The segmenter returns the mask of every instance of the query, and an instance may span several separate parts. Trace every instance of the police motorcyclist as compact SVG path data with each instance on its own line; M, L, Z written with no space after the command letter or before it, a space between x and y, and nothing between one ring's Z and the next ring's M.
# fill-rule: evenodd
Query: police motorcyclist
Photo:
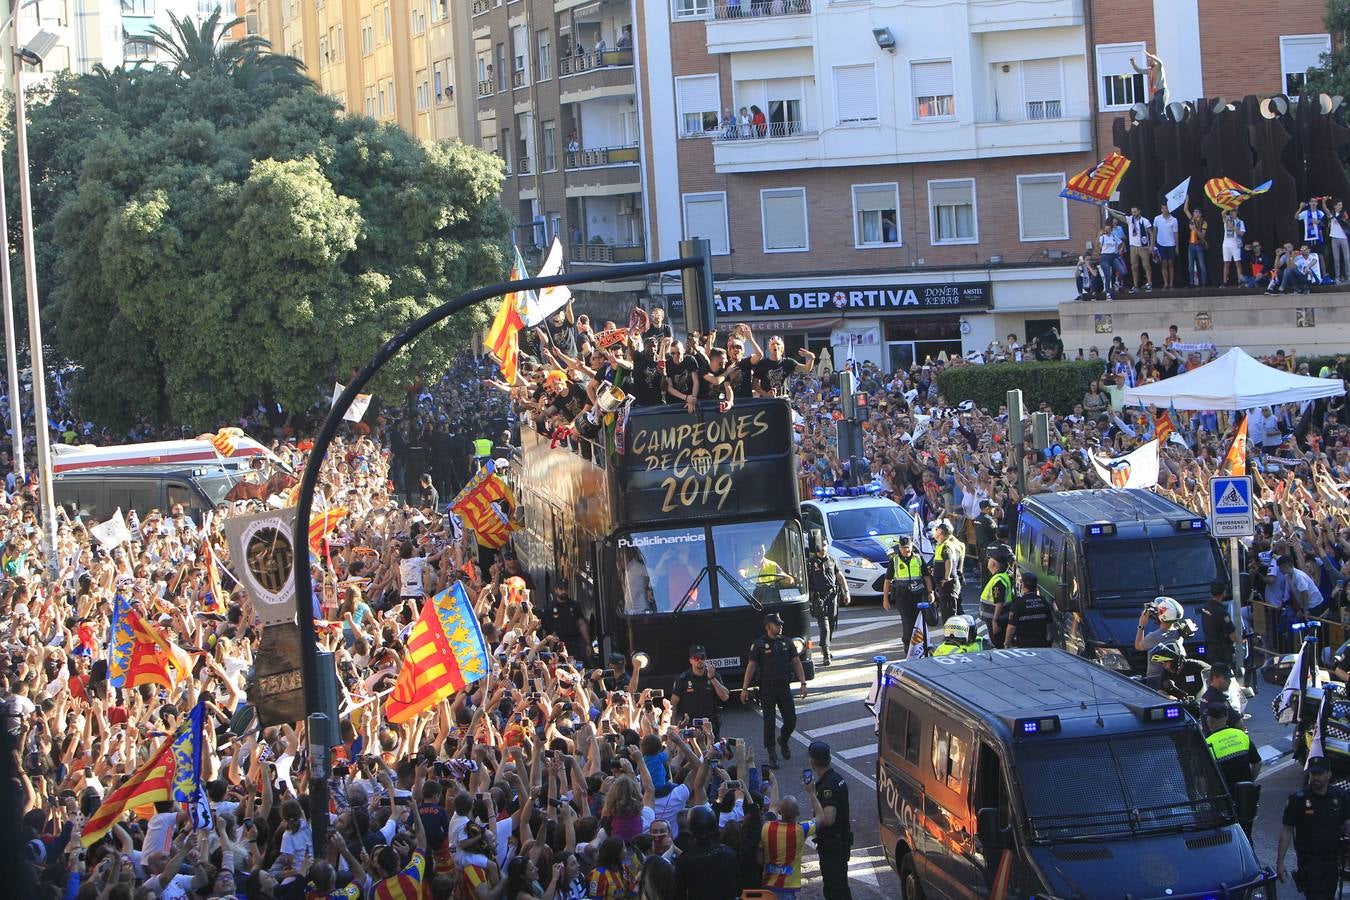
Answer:
M1181 645L1184 639L1194 634L1196 629L1184 616L1184 609L1177 600L1164 596L1157 596L1141 613L1134 643L1135 651L1148 651L1165 642ZM1161 674L1161 664L1150 657L1146 671L1146 679L1155 679ZM1153 621L1159 626L1157 630L1145 633L1146 624Z
M737 884L738 859L734 849L719 842L718 816L708 805L699 805L690 810L685 828L693 839L691 845L675 859L675 890L673 896L678 900L722 900L740 896Z
M893 602L898 607L902 618L902 633L907 641L912 634L919 612L917 603L933 601L934 589L931 568L916 551L909 535L901 535L888 559L889 566L882 588L883 609L890 610ZM931 611L926 617L929 622L934 622Z
M934 552L932 567L940 617L944 620L962 612L961 599L962 575L965 552L965 545L953 536L950 524L944 520L934 524L934 535L937 542Z
M987 648L986 643L979 634L980 626L973 616L964 614L951 617L943 625L943 642L931 653L935 658L954 654L978 652Z
M1160 667L1160 673L1156 681L1148 680L1160 693L1194 707L1198 711L1198 698L1208 679L1209 665L1203 662L1186 658L1184 649L1178 642L1163 642L1152 649L1149 659Z
M810 537L812 551L807 558L808 582L810 593L810 613L818 623L822 656L821 666L831 665L830 647L832 634L837 626L839 604L850 605L851 599L846 580L836 564L828 554L823 535L819 530L812 530Z
M983 588L980 597L980 618L988 632L991 641L994 647L1003 647L1002 629L1006 621L1007 608L1014 596L1014 590L1009 568L1013 559L1004 545L996 544L989 549L986 566L990 576Z
M1039 593L1037 576L1031 572L1023 572L1020 576L1020 591L1013 601L1008 614L1004 637L1005 646L1019 648L1050 646L1050 605Z

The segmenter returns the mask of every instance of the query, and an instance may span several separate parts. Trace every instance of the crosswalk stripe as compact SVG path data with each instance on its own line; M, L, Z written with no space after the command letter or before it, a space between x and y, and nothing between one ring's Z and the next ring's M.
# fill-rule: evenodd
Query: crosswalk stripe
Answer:
M876 789L876 783L874 778L862 772L840 759L834 758L832 762L832 767L854 779L854 781L875 793ZM794 732L791 739L805 747L809 747L812 739L799 732Z
M813 701L798 708L797 713L799 717L803 715L852 703L860 704L865 700L864 696L859 695L857 689L850 688L848 693L838 696Z
M874 729L876 722L874 716L868 715L859 718L818 728L811 729L809 733L812 738L819 738L865 727Z
M855 759L876 753L876 746L865 745L864 746L856 747L838 751L837 755L846 759Z

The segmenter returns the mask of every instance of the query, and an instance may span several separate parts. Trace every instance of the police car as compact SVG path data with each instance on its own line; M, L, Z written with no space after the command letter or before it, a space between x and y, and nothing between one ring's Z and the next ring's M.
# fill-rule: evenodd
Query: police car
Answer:
M902 535L913 536L915 523L908 511L894 501L876 496L876 487L871 485L857 488L816 488L812 499L802 503L801 510L804 531L808 534L814 529L822 532L829 553L845 576L852 598L880 598L888 553Z

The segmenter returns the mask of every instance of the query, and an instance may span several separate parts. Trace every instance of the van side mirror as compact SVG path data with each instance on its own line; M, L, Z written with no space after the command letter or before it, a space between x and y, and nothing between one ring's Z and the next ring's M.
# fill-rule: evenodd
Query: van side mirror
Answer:
M998 810L994 808L982 808L977 811L977 833L986 852L1001 848L1003 844L1003 835L999 825L999 819Z
M1240 822L1254 822L1258 810L1261 791L1261 785L1251 782L1239 782L1233 786L1232 791L1236 809L1236 816Z

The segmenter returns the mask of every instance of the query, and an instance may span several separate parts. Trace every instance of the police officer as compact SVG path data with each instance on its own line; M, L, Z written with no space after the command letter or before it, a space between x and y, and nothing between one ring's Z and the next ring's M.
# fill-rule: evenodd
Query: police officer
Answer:
M987 648L978 631L978 625L973 616L962 614L950 618L944 623L943 634L943 641L933 652L934 658L954 654L978 652Z
M763 718L763 738L771 767L777 767L778 759L775 744L775 708L782 714L782 727L776 742L784 758L790 758L790 737L796 723L796 710L789 683L795 675L800 684L800 697L805 699L807 691L806 678L799 654L793 641L783 636L784 623L779 613L771 612L764 616L765 635L758 638L751 645L741 691L742 702L747 701L749 688L755 675L760 674L760 695Z
M470 462L470 471L474 473L481 471L488 462L492 460L493 444L492 439L485 437L480 437L473 440L473 452Z
M1006 611L1014 595L1012 580L1008 570L1012 559L1002 545L996 544L989 551L986 566L990 576L983 588L980 597L980 618L984 624L994 647L1003 647L1002 629L1006 621Z
M675 890L673 896L678 900L730 900L740 895L737 884L738 860L735 850L718 841L718 816L707 804L694 807L689 813L686 828L692 840L689 847L675 859Z
M572 657L584 664L590 660L589 624L579 605L568 594L566 584L556 584L551 596L547 596L538 611L542 629L545 635L552 635L563 641Z
M889 557L890 568L883 582L882 594L883 608L889 612L893 603L899 608L902 619L902 635L906 641L912 635L919 613L918 604L922 602L932 603L934 590L931 568L914 549L910 536L903 535L898 540ZM933 621L931 612L927 617L929 622Z
M973 524L976 547L976 556L975 563L977 567L980 560L985 559L988 548L997 541L997 523L993 515L994 503L988 499L981 499L979 503L979 513L973 520ZM987 575L987 572L978 572L978 576L982 587Z
M816 825L816 841L823 884L823 900L851 900L847 871L850 852L853 841L847 784L831 765L831 747L823 741L812 741L807 750L815 790L813 802Z
M1208 680L1209 665L1201 661L1187 658L1180 643L1165 642L1154 647L1149 660L1161 667L1161 673L1157 678L1155 689L1167 696L1194 706L1198 710L1199 696Z
M965 552L965 545L953 536L950 523L941 520L933 527L937 542L932 563L933 575L940 615L943 620L962 613L961 597L962 575Z
M1005 646L1017 648L1050 647L1050 605L1039 593L1037 576L1031 572L1023 572L1019 578L1021 590L1014 599L1007 617L1007 626L1004 633Z
M1219 767L1231 795L1237 784L1244 782L1255 783L1262 765L1260 754L1255 745L1243 729L1232 723L1229 715L1234 711L1225 701L1205 705L1205 728L1207 732L1206 742ZM1243 820L1241 824L1250 839L1252 826L1252 820Z
M821 531L813 530L810 537L812 551L807 558L808 581L810 592L810 613L816 620L819 628L822 657L821 666L829 666L831 662L830 649L831 636L837 625L839 604L850 605L851 599L846 581L842 573L829 555Z
M714 734L720 737L720 706L729 700L730 692L721 681L714 666L707 662L707 651L702 644L694 644L689 649L690 668L675 679L671 699L676 723L701 718L711 720Z
M1236 724L1242 721L1241 708L1238 704L1242 696L1233 690L1232 672L1229 666L1222 662L1213 662L1206 677L1208 682L1200 697L1202 707L1221 703L1229 706L1231 720L1229 724Z
M1220 579L1213 582L1210 587L1210 600L1199 608L1200 622L1206 647L1206 658L1213 666L1220 663L1230 667L1234 660L1238 630L1231 617L1228 596L1228 581Z
M1324 757L1312 757L1307 762L1308 785L1290 796L1283 814L1283 827L1277 849L1277 875L1282 883L1289 877L1284 861L1291 844L1296 852L1298 867L1294 881L1308 900L1330 900L1336 893L1341 853L1340 839L1350 836L1350 796L1343 789L1331 787L1331 763Z

